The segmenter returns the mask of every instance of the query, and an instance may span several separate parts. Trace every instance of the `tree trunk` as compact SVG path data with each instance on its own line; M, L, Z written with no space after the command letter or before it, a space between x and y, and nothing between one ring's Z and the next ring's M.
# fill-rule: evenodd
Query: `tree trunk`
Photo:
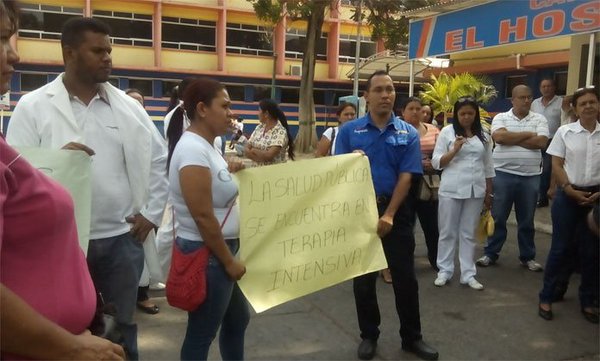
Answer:
M316 41L321 34L321 30L324 22L326 7L329 5L327 1L316 1L311 16L308 20L308 26L306 36L306 45L302 65L302 73L299 96L299 128L295 143L296 150L301 153L311 153L316 147L317 141L315 108L313 92L315 71L316 53L315 55Z

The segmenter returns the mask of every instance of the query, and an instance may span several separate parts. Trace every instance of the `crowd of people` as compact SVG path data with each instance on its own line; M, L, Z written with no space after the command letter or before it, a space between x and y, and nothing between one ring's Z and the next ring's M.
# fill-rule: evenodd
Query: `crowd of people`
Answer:
M148 280L140 282L145 264L167 271L173 246L185 255L204 248L210 253L206 274L207 298L189 314L180 356L182 360L207 360L210 346L219 333L219 347L223 360L244 360L244 336L250 320L249 306L237 283L247 271L238 256L240 227L237 186L231 175L246 166L237 158L225 159L223 137L232 130L239 135L226 86L211 78L187 78L179 84L165 121L165 135L161 135L143 108L143 95L137 90L121 91L107 82L112 68L109 28L98 19L74 18L64 24L61 40L65 71L52 82L21 97L13 112L6 136L0 138L0 272L1 359L139 360L135 306L151 314L159 311L147 296ZM403 101L399 117L395 113L396 91L392 78L383 70L371 74L364 90L369 112L356 120L356 106L344 103L336 111L340 125L326 130L315 153L319 157L357 152L369 158L379 216L377 228L389 269L388 280L394 291L402 349L426 360L437 360L438 351L423 340L414 254L415 244L414 229L417 217L425 235L429 263L437 273L433 283L440 288L453 278L455 249L459 249L460 283L479 291L485 288L476 278L477 268L495 265L507 236L506 221L514 204L518 227L519 261L532 272L545 270L536 259L534 213L552 197L552 240L539 297L538 314L547 321L553 318L552 305L575 267L581 271L580 304L584 319L598 324L598 203L600 196L600 135L598 92L594 87L579 89L569 98L576 120L561 126L556 121L558 104L565 114L565 102L550 91L553 81L542 80L539 113L532 111L532 90L523 84L512 89L512 109L495 116L487 133L476 99L464 96L454 103L453 122L440 130L432 123L432 109L413 96ZM90 240L86 258L79 246L71 197L61 186L31 166L12 146L23 146L81 151L93 158ZM295 160L294 143L285 114L273 99L259 101L259 124L239 151L255 168ZM353 278L353 289L361 341L357 349L358 358L369 361L376 355L381 319L376 291L377 271ZM18 10L13 1L0 0L1 65L0 94L9 90L10 76L19 58L8 39L17 31ZM98 296L116 307L116 321L123 340L120 345L87 332L96 312ZM496 229L487 241L483 256L475 261L475 229L482 209L491 209ZM419 196L426 177L440 179L436 197ZM551 156L553 182L540 186L540 179L550 172L546 156Z

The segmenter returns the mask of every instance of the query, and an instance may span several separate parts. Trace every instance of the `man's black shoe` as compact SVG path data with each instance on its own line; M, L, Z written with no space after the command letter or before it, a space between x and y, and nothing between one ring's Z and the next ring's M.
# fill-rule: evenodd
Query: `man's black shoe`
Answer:
M539 304L538 309L538 315L542 318L548 321L549 321L553 319L553 313L551 309L547 310L544 310Z
M597 313L589 311L582 309L581 311L585 319L590 322L596 324L598 324L600 319L599 315Z
M438 360L439 355L437 351L428 345L421 339L413 342L402 345L402 349L408 352L414 353L416 355L420 358L426 360L432 360L430 361Z
M364 360L372 360L375 354L377 345L377 341L368 339L363 339L358 348L358 355L359 359Z
M541 208L546 207L550 204L549 203L548 199L540 199L537 203L537 208Z

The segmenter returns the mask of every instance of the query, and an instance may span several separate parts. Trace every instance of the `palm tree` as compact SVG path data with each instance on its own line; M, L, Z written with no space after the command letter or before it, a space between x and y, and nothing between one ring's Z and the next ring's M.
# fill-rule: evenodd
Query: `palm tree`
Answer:
M449 75L443 72L438 77L431 75L432 82L423 84L423 91L420 92L420 96L423 101L431 105L434 114L444 112L444 125L447 125L447 114L452 113L455 102L461 97L470 96L476 99L480 105L480 114L482 118L489 118L489 114L481 106L488 104L496 98L497 92L488 77L480 75L475 75L468 73Z

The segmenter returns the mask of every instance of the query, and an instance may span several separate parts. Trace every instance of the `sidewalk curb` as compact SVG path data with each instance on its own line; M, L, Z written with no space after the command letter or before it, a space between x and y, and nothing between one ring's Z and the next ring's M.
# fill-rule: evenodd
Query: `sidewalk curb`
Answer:
M536 232L540 232L552 235L552 225L544 222L534 221L534 225L535 229ZM510 218L507 220L507 224L514 226L518 226L516 220Z

